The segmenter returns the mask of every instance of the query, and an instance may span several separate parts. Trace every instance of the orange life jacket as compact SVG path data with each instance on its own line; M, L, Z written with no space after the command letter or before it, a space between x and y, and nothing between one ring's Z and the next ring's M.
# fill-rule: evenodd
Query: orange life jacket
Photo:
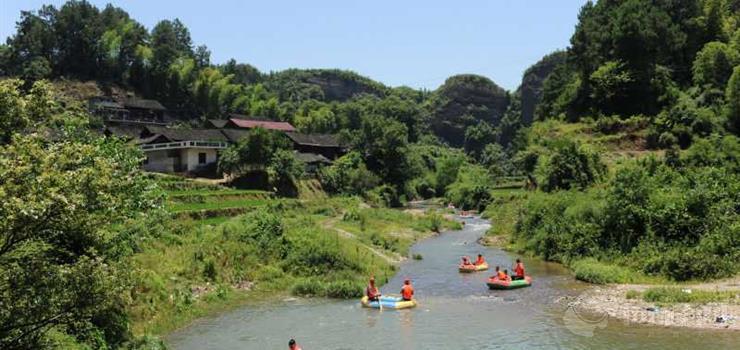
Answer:
M485 263L485 261L483 257L480 257L476 260L475 265L481 265Z
M414 292L414 291L413 287L409 284L410 285L404 285L401 290L401 294L403 299L406 300L411 300L413 296Z
M506 275L503 271L499 271L497 275L498 279L501 280L505 280L507 276Z

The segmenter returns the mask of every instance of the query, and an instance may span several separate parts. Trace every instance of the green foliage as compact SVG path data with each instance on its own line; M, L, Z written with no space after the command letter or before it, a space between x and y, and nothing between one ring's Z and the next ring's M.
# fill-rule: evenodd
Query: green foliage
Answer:
M368 170L361 158L359 153L355 152L351 152L336 160L331 166L322 168L319 174L319 179L325 191L336 194L361 195L380 184L380 179L374 174Z
M466 153L475 159L480 159L482 155L481 154L487 145L496 141L496 135L494 130L489 124L483 121L478 124L468 127L465 132L464 148Z
M362 297L364 292L363 284L361 282L344 280L344 281L331 282L326 285L326 295L331 298L347 299L356 298Z
M445 196L446 200L454 204L458 207L464 210L468 210L473 209L481 211L491 202L491 181L489 175L485 169L477 166L469 166L460 170L455 181L447 187Z
M542 189L547 192L550 192L561 189L567 190L573 188L584 189L595 182L605 173L606 167L602 162L598 154L574 142L564 140L559 144L555 145L551 153L542 164L540 169Z
M261 128L256 128L249 131L249 133L236 144L231 146L225 150L219 160L219 170L223 172L238 175L251 171L264 170L272 162L273 158L279 150L289 149L288 141L279 133Z
M308 278L306 279L302 279L295 283L290 291L295 295L302 296L324 296L326 292L326 289L323 283L316 279L312 278Z
M720 42L709 42L697 54L696 58L693 63L693 79L695 84L705 89L716 89L720 91L724 91L729 78L735 65L740 64L740 53L732 51L727 44Z
M15 136L0 152L0 191L4 199L0 212L0 263L1 277L0 302L5 306L0 313L0 324L5 331L0 341L4 348L33 348L50 329L74 335L80 342L94 346L119 344L129 338L128 322L123 309L122 293L128 282L127 268L120 263L123 256L131 253L143 237L135 235L124 227L132 222L142 219L141 213L161 207L161 199L138 170L140 155L119 141L99 139L86 143L75 140L64 140L51 144L33 136L25 137Z
M728 82L728 83L725 95L725 100L727 101L726 112L726 118L729 129L737 135L740 135L740 66L734 68L733 72Z
M642 299L647 302L663 304L686 303L704 303L737 301L737 294L733 291L710 291L694 289L688 289L676 287L655 287L648 289L641 293Z
M737 258L740 254L738 230L738 215L733 208L740 190L737 173L732 167L689 167L675 169L653 160L649 159L617 170L615 176L605 186L605 190L591 189L584 193L562 192L553 195L533 197L527 202L517 225L516 237L522 241L525 248L547 259L566 262L587 257L611 259L622 265L649 275L661 275L677 280L714 278L733 275L738 269ZM701 143L680 163L689 164L712 164L713 159L722 158L721 154L700 156L708 147ZM600 270L589 267L585 275L601 275ZM601 277L583 277L595 280Z
M572 263L571 266L575 274L576 279L595 284L624 283L633 283L638 282L633 276L637 273L624 267L600 262L598 260L591 258L586 258Z

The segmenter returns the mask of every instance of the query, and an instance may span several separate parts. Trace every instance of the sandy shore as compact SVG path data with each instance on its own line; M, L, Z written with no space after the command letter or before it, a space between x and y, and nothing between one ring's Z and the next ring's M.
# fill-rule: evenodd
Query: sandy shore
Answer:
M652 303L645 302L641 298L627 299L626 294L631 290L642 292L653 286L649 285L639 285L622 284L616 285L594 286L569 303L576 309L586 311L591 314L604 315L626 322L671 327L684 327L698 329L740 330L740 304L734 303L717 303L695 304L680 303L661 307ZM688 285L681 285L680 288L684 289L713 291L718 290L725 290L736 291L740 295L740 277L711 283ZM729 315L735 319L719 323L715 319L722 315Z

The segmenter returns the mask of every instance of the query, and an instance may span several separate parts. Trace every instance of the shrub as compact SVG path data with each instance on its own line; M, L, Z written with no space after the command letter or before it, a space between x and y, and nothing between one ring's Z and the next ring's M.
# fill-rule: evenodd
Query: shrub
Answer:
M326 285L326 295L331 298L347 299L361 297L363 294L363 285L358 282L345 280L345 281L332 282Z
M622 267L602 263L592 258L588 258L576 262L571 265L575 273L576 279L596 284L619 283L627 283L632 282L630 271Z
M308 278L310 279L302 279L298 281L293 285L291 290L292 294L299 296L322 296L326 295L326 289L323 283L316 279Z
M606 166L601 160L598 154L574 142L567 140L560 140L555 146L554 152L540 165L538 170L541 178L542 189L546 192L550 192L561 189L569 189L573 188L582 189L586 188L598 180L606 171Z

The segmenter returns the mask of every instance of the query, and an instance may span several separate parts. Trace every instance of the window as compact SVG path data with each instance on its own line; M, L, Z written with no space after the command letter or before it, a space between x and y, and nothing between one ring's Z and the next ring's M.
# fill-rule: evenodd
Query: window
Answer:
M199 153L198 156L198 163L201 164L205 164L207 159L206 154L207 153Z

